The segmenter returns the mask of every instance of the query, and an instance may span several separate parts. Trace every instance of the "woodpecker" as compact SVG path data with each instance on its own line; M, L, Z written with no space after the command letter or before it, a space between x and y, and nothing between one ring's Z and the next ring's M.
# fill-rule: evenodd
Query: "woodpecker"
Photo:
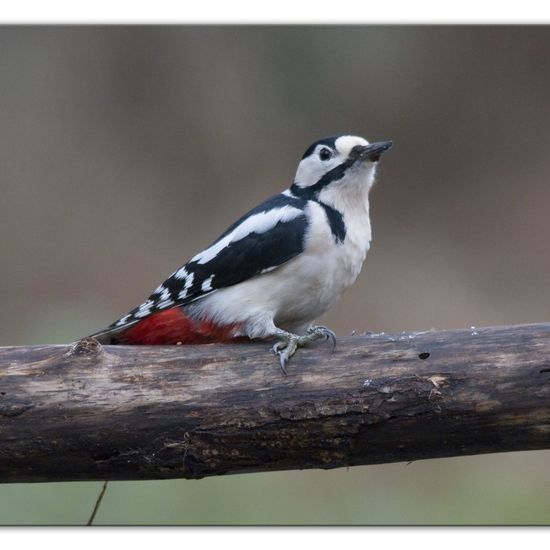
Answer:
M294 181L290 187L258 205L235 222L212 244L170 275L145 301L105 329L91 336L105 344L158 345L163 344L198 344L274 338L278 340L271 350L278 355L281 369L286 375L286 363L298 348L320 339L336 341L334 333L326 327L313 325L314 320L326 312L356 280L370 246L371 228L369 213L369 192L374 182L377 164L382 154L392 146L392 141L369 142L359 136L343 135L321 139L308 147L299 163Z

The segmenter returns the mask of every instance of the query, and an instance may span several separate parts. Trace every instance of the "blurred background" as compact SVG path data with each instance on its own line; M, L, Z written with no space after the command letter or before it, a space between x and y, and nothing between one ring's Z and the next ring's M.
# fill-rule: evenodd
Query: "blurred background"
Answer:
M298 161L310 142L335 133L355 133L372 140L394 139L394 149L384 157L371 198L374 242L359 280L322 321L338 332L419 330L549 321L550 227L550 27L359 26L218 27L214 26L94 27L0 26L0 285L2 289L0 345L67 343L106 326L143 300L171 272L212 241L244 211L290 184ZM99 524L375 524L550 523L550 451L490 455L324 471L282 472L221 477L197 481L111 482L95 522ZM0 524L85 524L101 483L0 485Z

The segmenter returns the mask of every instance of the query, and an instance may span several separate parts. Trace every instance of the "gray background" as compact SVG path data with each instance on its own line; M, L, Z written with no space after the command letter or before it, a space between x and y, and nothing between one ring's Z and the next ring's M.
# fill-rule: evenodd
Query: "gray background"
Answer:
M550 30L546 27L300 27L15 27L0 27L0 223L1 345L68 342L105 326L143 300L168 274L205 246L244 211L290 184L300 156L311 141L335 133L355 133L373 140L393 138L395 148L384 157L372 198L374 243L358 282L322 321L341 334L364 330L383 331L422 330L543 321L548 320L550 165ZM549 452L528 452L323 471L254 474L195 481L111 483L96 521L101 523L548 523L550 518ZM89 517L99 483L0 486L0 523L82 523Z

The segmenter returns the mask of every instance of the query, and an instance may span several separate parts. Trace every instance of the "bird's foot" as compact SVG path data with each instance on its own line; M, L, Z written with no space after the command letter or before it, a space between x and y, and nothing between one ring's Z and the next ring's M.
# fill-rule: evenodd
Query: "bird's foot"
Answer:
M332 344L332 351L334 351L336 347L336 337L335 333L331 330L324 326L312 326L307 330L306 334L303 338L307 339L306 343L312 342L319 339L330 340Z
M277 336L282 339L274 345L272 349L274 353L278 355L281 369L284 375L287 375L286 364L289 359L293 356L297 349L317 340L322 339L327 340L331 340L332 344L332 350L334 351L336 344L336 336L333 331L323 326L312 326L307 330L305 335L302 336L284 331L277 332Z

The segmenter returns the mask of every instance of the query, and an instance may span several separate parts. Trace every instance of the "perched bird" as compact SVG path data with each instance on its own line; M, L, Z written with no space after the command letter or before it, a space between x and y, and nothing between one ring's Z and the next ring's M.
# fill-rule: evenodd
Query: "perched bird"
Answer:
M270 198L251 210L233 224L212 244L178 269L155 290L147 300L104 330L91 336L106 344L193 344L236 341L243 338L254 339L277 338L278 342L273 347L284 373L286 363L299 347L321 338L335 340L335 334L325 327L313 325L313 321L327 311L357 278L371 242L371 228L369 214L369 193L374 181L376 166L383 152L393 146L391 141L370 143L361 137L345 135L326 138L313 143L305 152L299 164L293 184L283 192Z

